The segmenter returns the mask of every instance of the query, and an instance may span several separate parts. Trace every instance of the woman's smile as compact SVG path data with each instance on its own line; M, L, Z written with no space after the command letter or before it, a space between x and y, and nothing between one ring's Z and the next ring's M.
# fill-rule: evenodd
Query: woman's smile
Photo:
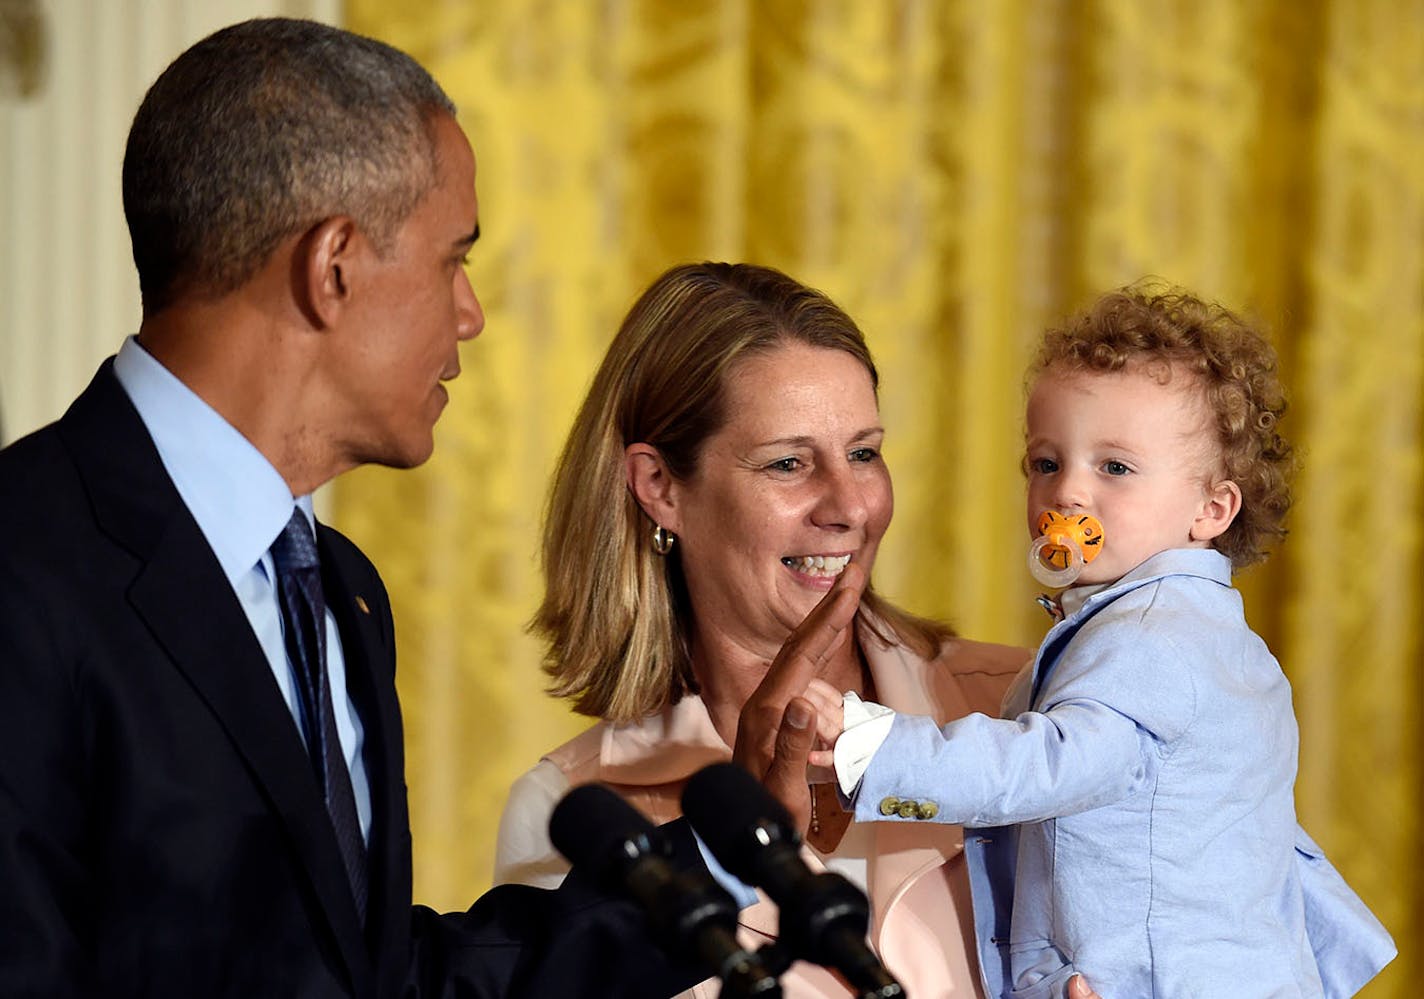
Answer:
M781 562L797 575L805 577L820 588L819 584L831 582L841 573L853 556L849 553L841 554L790 556L782 557Z

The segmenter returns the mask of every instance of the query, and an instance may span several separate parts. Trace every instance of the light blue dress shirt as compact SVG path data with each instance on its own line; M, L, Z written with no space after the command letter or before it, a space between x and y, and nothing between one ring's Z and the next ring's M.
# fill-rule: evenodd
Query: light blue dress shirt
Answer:
M310 495L294 499L286 483L269 461L230 424L129 336L115 358L114 373L137 410L176 489L209 544L242 607L265 654L273 677L301 735L296 676L286 653L270 547L290 519L295 505L316 528ZM362 755L364 729L348 693L341 640L334 617L328 609L326 619L328 670L339 738L350 773L362 835L369 841L371 814L370 790Z
M988 995L1027 999L1061 996L1076 970L1105 998L1200 996L1256 997L1350 995L1394 954L1390 938L1297 827L1292 803L1298 739L1287 681L1263 642L1247 627L1228 559L1213 550L1161 552L1113 584L1064 603L1069 615L1046 636L1032 670L1010 693L1003 720L974 713L940 728L932 719L898 715L864 774L854 802L857 820L883 819L878 806L887 797L937 804L936 820L986 828L965 831L981 964Z

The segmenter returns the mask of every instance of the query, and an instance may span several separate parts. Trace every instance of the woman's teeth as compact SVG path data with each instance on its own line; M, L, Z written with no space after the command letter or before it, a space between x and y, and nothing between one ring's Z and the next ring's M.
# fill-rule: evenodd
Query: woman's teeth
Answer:
M840 556L818 556L784 557L781 561L786 565L801 573L813 576L833 577L839 575L852 558L849 554Z

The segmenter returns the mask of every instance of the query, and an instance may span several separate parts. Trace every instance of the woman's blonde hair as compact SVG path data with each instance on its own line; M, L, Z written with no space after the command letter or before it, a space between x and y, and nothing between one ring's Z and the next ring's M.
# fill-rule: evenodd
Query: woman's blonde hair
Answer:
M581 713L624 724L657 711L697 689L689 655L690 614L678 547L664 557L653 552L652 523L625 485L624 448L641 441L657 448L675 479L693 475L703 443L726 423L726 375L739 360L794 342L850 353L865 366L874 387L879 378L861 333L853 321L826 296L773 269L748 264L702 263L674 267L652 283L631 309L608 350L570 432L553 479L545 522L542 557L547 592L531 626L549 641L543 669L552 677L551 693L572 699ZM859 627L886 642L902 642L929 656L951 632L947 627L908 615L866 590Z

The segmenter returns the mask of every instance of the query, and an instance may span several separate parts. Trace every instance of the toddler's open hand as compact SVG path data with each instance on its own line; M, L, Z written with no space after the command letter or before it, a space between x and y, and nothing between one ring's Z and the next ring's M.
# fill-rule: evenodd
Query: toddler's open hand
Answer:
M844 729L843 696L836 688L821 678L813 678L803 695L816 708L816 744L809 755L808 762L813 767L832 768L834 760L833 749L836 740Z

